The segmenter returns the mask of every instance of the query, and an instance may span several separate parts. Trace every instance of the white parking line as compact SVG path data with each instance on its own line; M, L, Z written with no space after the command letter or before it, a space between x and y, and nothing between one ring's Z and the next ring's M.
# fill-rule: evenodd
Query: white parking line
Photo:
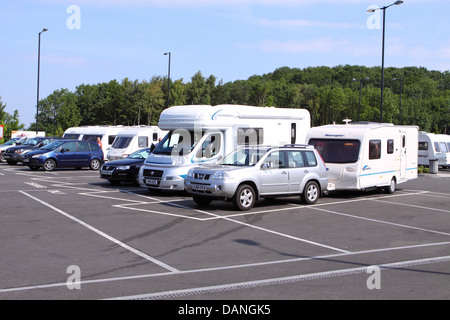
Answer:
M178 272L178 270L140 251L136 249L131 247L124 243L114 238L92 226L86 223L79 219L74 217L67 213L39 199L23 191L19 191L19 192L40 203L68 218L76 222L92 231L105 238L122 247L147 260L160 266L161 267L166 269L172 272Z

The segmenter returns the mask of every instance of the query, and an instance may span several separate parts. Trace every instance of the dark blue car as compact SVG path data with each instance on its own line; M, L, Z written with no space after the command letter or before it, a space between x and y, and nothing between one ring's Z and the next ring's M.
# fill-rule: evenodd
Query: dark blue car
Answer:
M42 167L47 171L51 171L57 168L63 168L72 167L77 168L88 167L93 170L97 170L101 167L103 160L103 151L97 143L77 140L60 140L51 143L37 150L25 154L23 158L23 164L33 170L37 170Z

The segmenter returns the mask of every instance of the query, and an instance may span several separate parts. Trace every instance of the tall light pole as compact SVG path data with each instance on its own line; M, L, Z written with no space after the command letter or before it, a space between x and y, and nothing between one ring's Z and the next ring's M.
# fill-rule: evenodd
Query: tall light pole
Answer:
M382 72L381 83L381 96L380 117L380 123L382 122L383 116L383 112L384 92L384 54L385 34L385 15L386 9L390 7L395 5L399 5L403 3L403 1L396 1L396 2L390 5L382 7L383 8L372 8L367 10L367 12L372 13L377 10L383 10L383 16L382 47L382 64L381 68Z
M170 73L171 57L171 52L166 52L168 53L164 53L164 55L169 55L168 70L168 90L167 97L166 108L170 107L169 106L170 98Z
M393 81L400 81L400 96L399 113L399 124L402 125L402 98L403 86L403 82L401 78L397 79L398 78L394 78Z
M361 111L361 98L362 84L363 80L361 80L359 80L360 85L359 86L359 110L358 121L360 121ZM369 76L368 78L367 76L364 80L370 80ZM358 81L358 80L354 78L352 81Z
M39 89L40 71L40 47L41 35L44 31L45 32L49 30L46 28L44 28L40 33L39 31L38 46L38 64L37 83L37 96L36 115L36 135L38 135L38 121L39 103Z

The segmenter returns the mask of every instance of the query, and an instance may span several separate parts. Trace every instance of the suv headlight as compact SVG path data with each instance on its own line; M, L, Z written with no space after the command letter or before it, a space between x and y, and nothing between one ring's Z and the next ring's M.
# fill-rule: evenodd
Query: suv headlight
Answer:
M219 180L234 179L234 176L228 172L224 171L218 171L210 178L213 180Z

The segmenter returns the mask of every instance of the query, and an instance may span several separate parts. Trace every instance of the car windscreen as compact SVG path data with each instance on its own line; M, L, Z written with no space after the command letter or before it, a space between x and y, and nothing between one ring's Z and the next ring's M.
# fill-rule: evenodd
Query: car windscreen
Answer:
M265 149L257 148L242 148L244 149L239 149L229 154L223 158L220 164L224 165L237 166L253 166L267 153L268 149L264 148Z
M53 150L57 148L65 142L63 141L55 141L53 142L48 144L40 148L42 150L49 150L49 151Z
M112 148L121 149L128 147L132 139L132 137L124 136L117 136L112 145Z
M360 150L360 140L338 139L310 139L309 144L314 146L321 156L325 163L353 163L357 162Z
M146 149L141 149L133 153L126 158L133 159L146 159L150 153L150 148L144 148Z
M34 146L38 144L41 140L41 139L36 138L33 138L29 139L23 143L23 145L27 145Z

